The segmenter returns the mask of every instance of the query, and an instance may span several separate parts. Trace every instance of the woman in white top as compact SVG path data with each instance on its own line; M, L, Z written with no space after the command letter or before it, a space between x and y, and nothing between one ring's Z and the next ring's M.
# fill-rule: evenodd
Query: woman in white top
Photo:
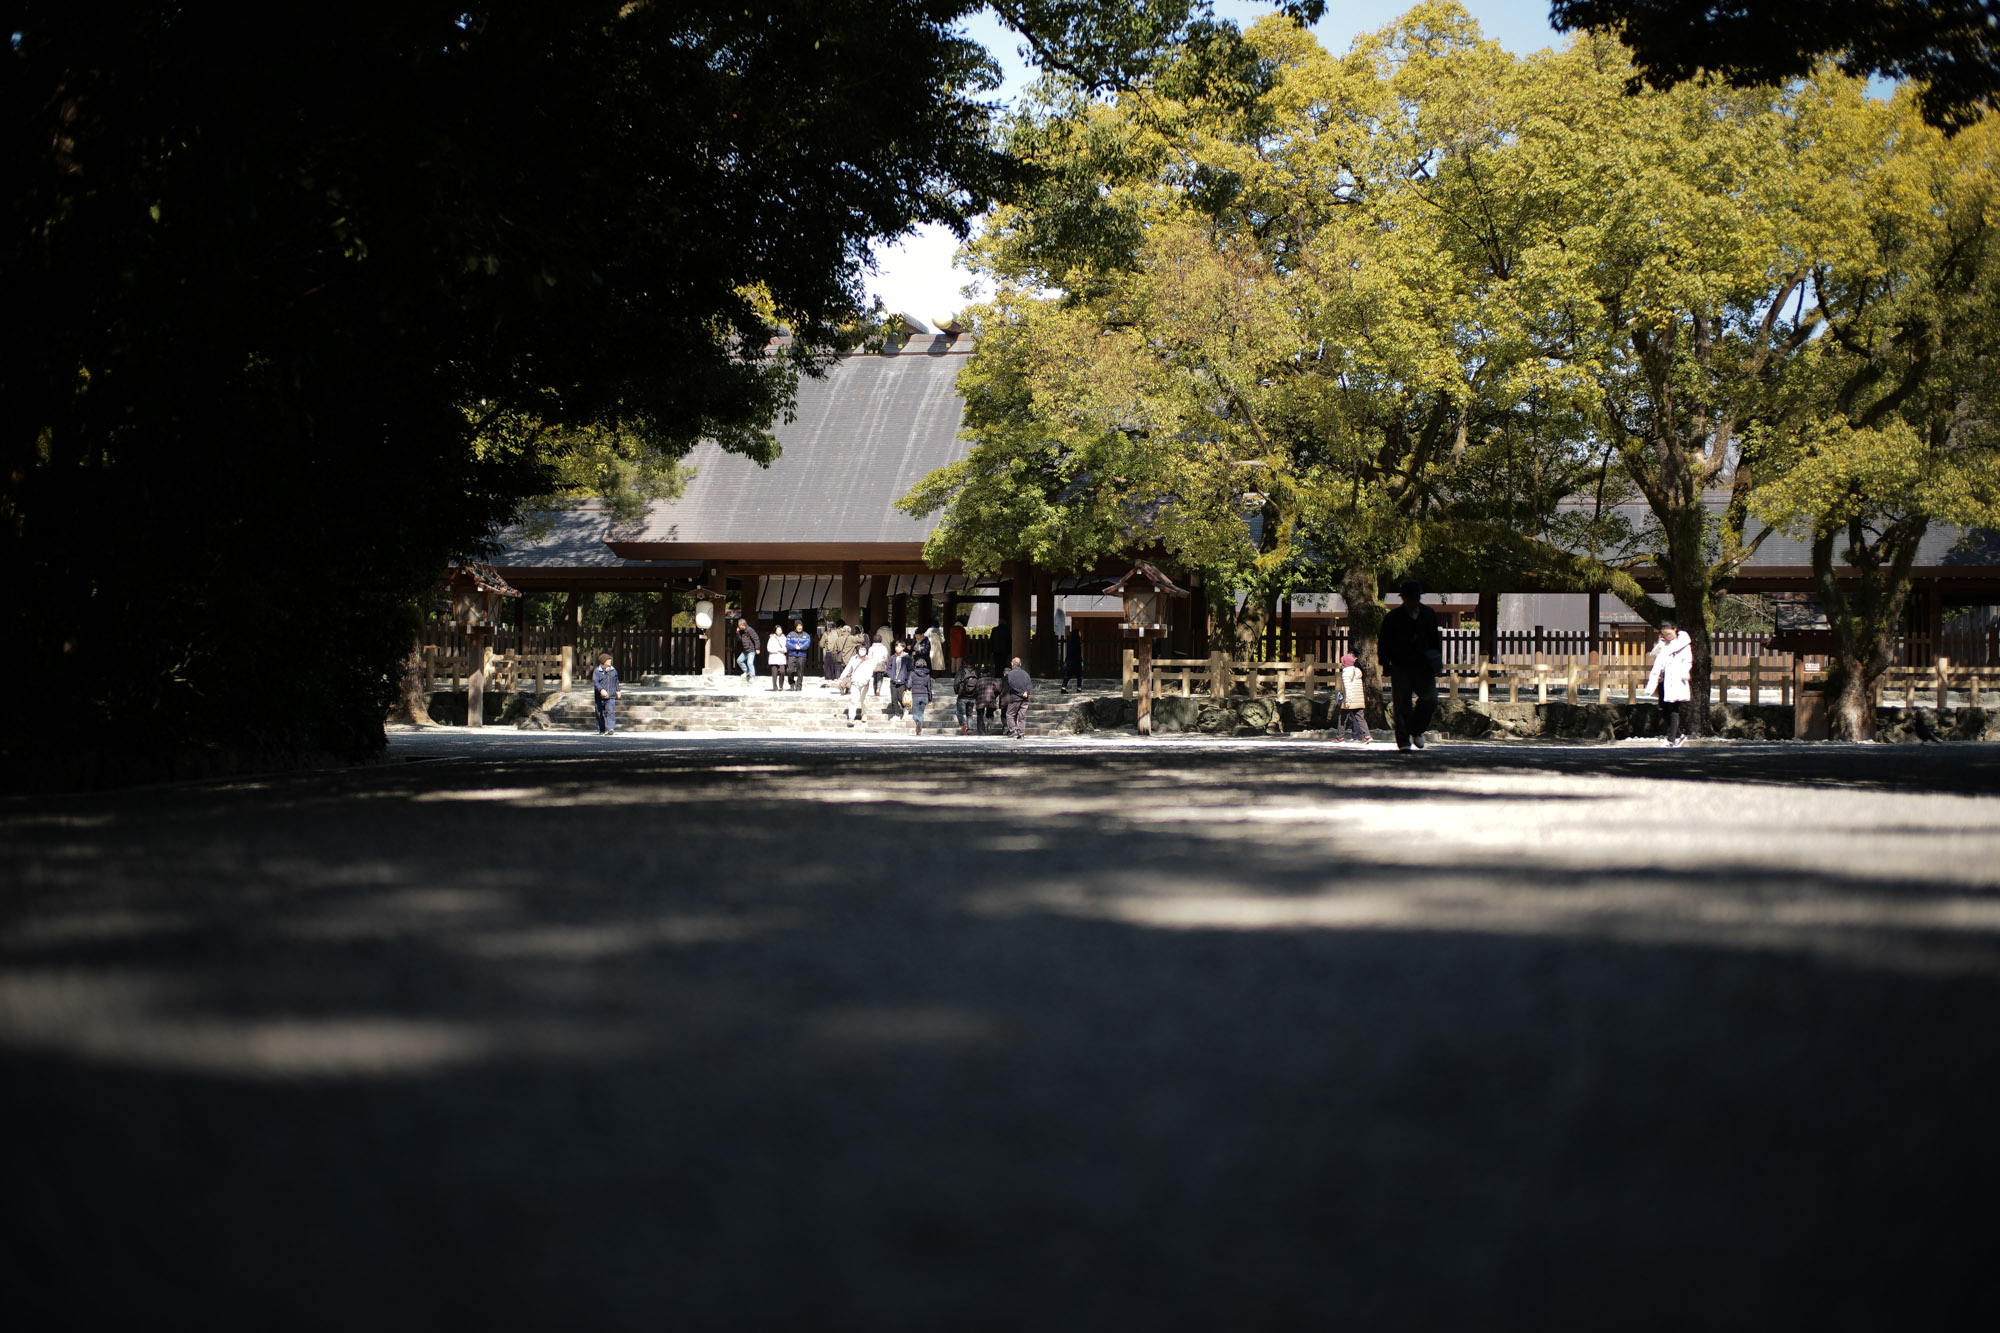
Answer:
M781 622L774 623L774 628L765 645L767 657L772 667L773 691L782 689L787 665L787 641Z
M1682 730L1681 706L1691 700L1692 639L1671 620L1665 620L1658 627L1659 638L1653 651L1645 692L1657 694L1666 723L1666 736L1661 743L1663 747L1679 748L1684 742Z

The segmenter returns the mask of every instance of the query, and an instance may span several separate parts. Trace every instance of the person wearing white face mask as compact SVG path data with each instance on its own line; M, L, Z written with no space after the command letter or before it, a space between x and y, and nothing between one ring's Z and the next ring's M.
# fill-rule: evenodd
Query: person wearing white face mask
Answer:
M1653 651L1645 690L1659 699L1666 725L1666 735L1661 744L1663 748L1680 748L1684 743L1681 709L1691 698L1692 648L1691 637L1671 620L1664 620L1658 628L1659 637Z

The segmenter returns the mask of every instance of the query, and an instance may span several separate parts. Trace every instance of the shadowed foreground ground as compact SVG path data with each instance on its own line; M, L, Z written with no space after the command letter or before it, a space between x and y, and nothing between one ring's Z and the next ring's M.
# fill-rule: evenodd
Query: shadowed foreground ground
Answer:
M530 1329L1904 1329L2000 1327L2000 753L1993 749L1440 747L1417 757L1303 744L870 743L463 735L399 738L396 762L372 770L0 804L0 1322L9 1328Z

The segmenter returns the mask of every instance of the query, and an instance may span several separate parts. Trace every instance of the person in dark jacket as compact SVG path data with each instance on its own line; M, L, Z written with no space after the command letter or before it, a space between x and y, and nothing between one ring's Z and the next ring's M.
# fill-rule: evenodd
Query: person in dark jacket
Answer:
M614 734L616 729L616 706L620 693L620 680L610 652L600 653L599 665L592 673L594 708L599 734Z
M1004 687L1001 679L981 669L973 682L973 697L977 713L976 722L976 732L980 735L986 734L987 722L1001 709Z
M1069 693L1069 683L1073 678L1076 682L1077 690L1081 692L1083 680L1083 647L1080 626L1072 617L1064 641L1064 659L1061 693Z
M934 692L931 669L931 640L920 636L914 643L910 654L907 678L911 699L911 709L916 735L922 735L925 712Z
M793 631L787 635L787 675L792 691L802 691L805 663L812 646L812 638L806 631L802 619L795 621Z
M1442 670L1442 637L1436 613L1422 604L1423 586L1413 578L1400 584L1401 607L1385 616L1379 632L1378 654L1383 670L1390 677L1392 720L1399 750L1424 749L1424 733L1428 730L1436 705L1436 678Z
M977 684L980 674L974 665L961 659L961 665L957 668L954 680L955 707L960 735L968 734L977 705L976 700Z
M746 615L740 621L737 628L738 662L745 680L746 688L753 684L757 676L756 663L761 644L760 637L752 620Z
M886 664L886 675L889 688L889 703L884 712L885 719L899 718L905 714L901 697L908 680L909 659L906 646L900 639L892 644L891 653Z
M1006 736L1016 739L1024 739L1028 703L1032 686L1032 680L1019 657L1013 657L1003 679Z

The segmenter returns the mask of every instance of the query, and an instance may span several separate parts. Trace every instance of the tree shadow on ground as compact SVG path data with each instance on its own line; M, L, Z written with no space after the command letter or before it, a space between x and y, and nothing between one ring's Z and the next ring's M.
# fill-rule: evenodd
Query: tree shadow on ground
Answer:
M1001 768L930 763L921 774L811 757L743 772L673 760L437 767L60 803L0 825L0 1103L10 1108L0 1285L25 1326L117 1327L197 1308L209 1327L1287 1328L1341 1321L1369 1328L1954 1328L1995 1313L2000 933L1964 887L1925 874L1820 876L1760 862L1597 869L1476 853L1429 865L1339 842L1339 828L1120 819L1121 786L1161 761L1063 766L1013 754ZM1251 767L1186 774L1187 797L1248 806L1325 794L1311 767L1264 785ZM1483 795L1410 788L1445 814L1489 808Z

